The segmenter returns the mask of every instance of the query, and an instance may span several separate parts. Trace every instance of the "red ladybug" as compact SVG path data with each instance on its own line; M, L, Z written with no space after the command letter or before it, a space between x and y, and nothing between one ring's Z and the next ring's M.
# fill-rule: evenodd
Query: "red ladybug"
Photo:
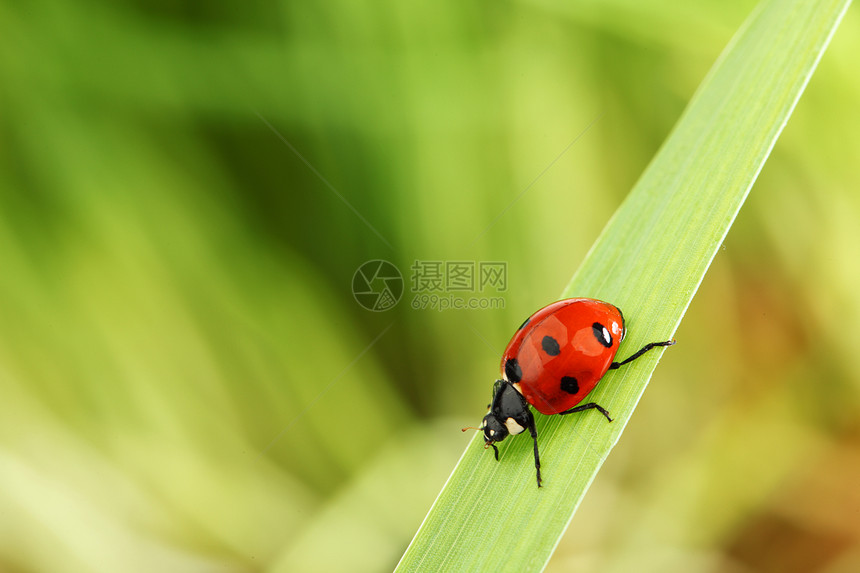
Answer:
M535 422L529 404L543 414L569 414L591 409L597 409L611 422L608 410L593 402L580 404L608 371L628 363L655 347L674 345L675 341L649 343L626 360L612 362L626 331L622 311L613 305L596 299L577 298L558 301L538 310L522 324L509 343L502 358L501 368L503 379L496 381L489 410L479 429L484 431L485 447L493 447L497 461L498 451L495 443L528 430L534 441L534 452L538 486L542 486Z

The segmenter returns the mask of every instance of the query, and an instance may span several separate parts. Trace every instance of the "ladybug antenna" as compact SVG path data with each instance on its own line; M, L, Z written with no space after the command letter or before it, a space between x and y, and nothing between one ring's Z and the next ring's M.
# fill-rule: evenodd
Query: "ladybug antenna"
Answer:
M472 430L481 431L481 428L470 426L465 427L461 428L461 431L464 432L468 430Z

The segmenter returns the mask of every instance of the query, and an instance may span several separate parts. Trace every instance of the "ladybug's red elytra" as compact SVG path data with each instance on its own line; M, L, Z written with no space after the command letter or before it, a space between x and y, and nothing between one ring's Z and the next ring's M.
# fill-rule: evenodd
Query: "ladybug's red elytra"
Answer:
M589 298L570 298L553 303L537 311L520 326L506 348L501 363L502 379L495 381L492 401L479 429L484 431L485 447L492 447L498 461L498 449L494 444L528 429L534 442L534 455L538 487L541 486L540 464L535 423L529 405L544 414L569 414L595 408L611 422L609 412L594 402L580 404L608 371L629 363L653 348L675 344L675 340L649 343L624 361L613 361L626 332L622 312L612 304Z

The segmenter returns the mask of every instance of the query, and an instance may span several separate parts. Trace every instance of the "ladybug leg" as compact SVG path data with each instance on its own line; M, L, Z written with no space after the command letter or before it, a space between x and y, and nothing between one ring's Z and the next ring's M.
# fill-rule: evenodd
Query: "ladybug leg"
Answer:
M620 362L614 362L609 366L609 370L618 368L623 365L628 363L638 358L648 351L656 347L664 347L676 344L676 341L670 340L671 341L649 343L630 357Z
M493 448L494 452L496 461L499 461L499 453L498 449L495 445L495 444L490 443L492 444L488 444Z
M607 410L597 404L592 402L590 403L584 404L559 413L559 415L564 415L587 410L592 409L596 409L602 413L606 417L609 422L613 421L609 414Z
M537 484L540 488L542 480L540 470L540 462L538 449L537 434L533 415L529 411L529 417L528 429L533 440Z

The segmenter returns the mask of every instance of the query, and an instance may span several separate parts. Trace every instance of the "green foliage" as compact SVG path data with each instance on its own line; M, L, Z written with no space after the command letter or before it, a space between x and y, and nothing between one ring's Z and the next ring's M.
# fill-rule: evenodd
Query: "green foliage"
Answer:
M0 571L129 572L188 571L378 572L394 568L471 436L458 430L481 419L504 343L526 315L555 298L675 124L715 57L754 6L755 1L522 0L511 2L276 2L253 4L31 0L0 7L0 513ZM790 548L824 547L857 556L844 508L856 491L856 420L860 418L860 360L843 326L860 323L858 157L860 20L850 11L701 287L655 380L554 553L547 570L705 573L720 569L778 570L785 559L808 571L821 567L821 552L784 554ZM413 311L409 292L392 311L371 314L357 305L349 289L353 272L366 260L388 258L408 276L413 261L503 261L509 270L503 309ZM548 474L547 493L586 444L591 466L631 415L624 407L638 391L656 356L612 377L600 391L619 418L610 425L593 420L540 420ZM573 294L609 297L627 311L632 333L624 348L675 329L679 308L656 311L682 288L634 293L614 274L578 276ZM509 440L502 464L477 447L474 469L532 497L534 485L527 444ZM592 255L582 274L602 260L637 273L663 272L621 260L644 246L636 220L622 249ZM695 264L703 263L720 238L699 236ZM785 102L751 99L763 122ZM724 184L748 164L708 173ZM755 535L775 523L790 525L775 537ZM472 519L470 535L488 528Z
M667 140L595 244L562 295L590 296L610 301L627 310L629 335L622 350L630 352L650 341L671 338L849 4L843 0L812 2L769 1L753 14L718 60ZM501 462L496 464L485 454L480 434L475 436L400 563L400 571L537 571L542 570L599 469L620 436L644 390L662 351L653 351L631 365L609 374L589 397L612 412L616 422L608 425L600 415L539 418L538 429L544 464L544 489L534 487L530 440L510 440L501 447Z

